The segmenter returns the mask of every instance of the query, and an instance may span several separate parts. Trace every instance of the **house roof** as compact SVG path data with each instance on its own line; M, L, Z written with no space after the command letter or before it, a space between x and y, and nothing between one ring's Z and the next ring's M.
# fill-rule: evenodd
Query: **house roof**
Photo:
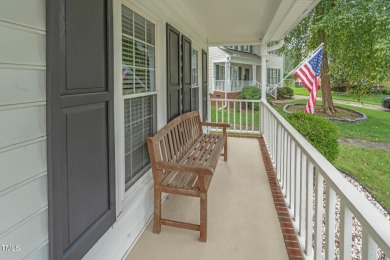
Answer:
M258 60L262 58L261 57L253 53L251 53L235 50L230 49L223 47L217 47L229 55L233 57L245 58L249 58Z

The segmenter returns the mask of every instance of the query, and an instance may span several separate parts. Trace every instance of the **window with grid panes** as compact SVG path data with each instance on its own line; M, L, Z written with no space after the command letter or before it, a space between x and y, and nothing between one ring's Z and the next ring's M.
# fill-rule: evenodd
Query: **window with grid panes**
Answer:
M280 79L280 69L278 69L268 68L267 71L267 82L270 84L275 84L279 83Z
M146 138L153 135L155 131L156 120L155 111L155 94L150 92L155 91L155 25L137 13L122 5L122 72L123 84L124 106L125 159L125 180L127 189L141 177L150 167L149 157L146 142ZM136 97L131 96L138 93Z
M199 95L198 76L198 51L194 49L192 49L191 69L191 79L192 87L191 92L192 90L191 101L191 110L194 111L199 110Z

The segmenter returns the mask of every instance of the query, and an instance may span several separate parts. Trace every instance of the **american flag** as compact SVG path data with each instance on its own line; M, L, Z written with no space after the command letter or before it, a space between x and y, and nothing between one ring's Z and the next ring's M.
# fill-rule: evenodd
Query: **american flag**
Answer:
M318 90L318 79L320 75L322 63L323 53L324 51L322 46L313 56L302 64L294 73L308 90L311 93L304 112L314 114L314 108L316 104L316 98Z
M124 80L129 70L129 69L123 62L122 64L122 79Z

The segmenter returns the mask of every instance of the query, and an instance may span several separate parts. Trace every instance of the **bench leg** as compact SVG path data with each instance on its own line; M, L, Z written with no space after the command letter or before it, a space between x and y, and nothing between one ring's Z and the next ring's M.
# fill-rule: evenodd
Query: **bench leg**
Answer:
M226 163L227 159L228 149L227 138L224 145L224 160Z
M154 220L153 233L158 234L160 234L161 230L161 224L160 219L161 221L161 191L155 187L154 190Z
M207 238L207 193L202 193L200 196L200 236L199 241L204 242L206 242Z

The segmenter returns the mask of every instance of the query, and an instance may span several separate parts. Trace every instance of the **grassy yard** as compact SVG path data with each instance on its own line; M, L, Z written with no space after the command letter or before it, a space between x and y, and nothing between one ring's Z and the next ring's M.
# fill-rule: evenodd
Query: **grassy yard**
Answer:
M333 164L338 168L354 176L380 200L386 207L390 209L390 152L382 149L364 148L350 144L340 144L340 155ZM390 112L379 111L356 107L344 106L365 113L369 120L359 123L334 123L337 125L339 138L347 138L364 140L369 141L390 143ZM282 110L284 105L280 105L274 108L282 115L287 116ZM306 103L306 100L299 100L291 103ZM317 103L321 106L321 101Z
M350 144L352 145L340 145L340 154L334 165L343 171L353 175L355 177L367 188L390 210L390 152L381 149L365 148Z
M371 95L363 96L361 100L364 104L382 105L381 104L381 100L385 97L389 95L377 94L373 94ZM358 102L358 100L354 98L353 94L349 93L346 93L332 92L332 96L334 99L347 101L351 101ZM309 96L309 93L307 89L303 87L301 88L297 88L293 87L294 94L298 95ZM317 96L322 98L322 93L320 89Z
M239 107L238 109L237 107L235 112L234 109L228 109L230 110L224 109L222 114L222 110L218 109L218 121L217 120L217 116L216 107L212 106L211 109L211 122L223 122L233 124L245 126L246 124L246 120L247 120L245 108L242 108L242 112L241 121L240 120L240 114ZM254 122L254 126L258 127L260 123L260 115L259 111L254 111L254 113L252 113L252 109L248 109L248 126L252 126L252 122ZM235 122L234 119L234 115L235 117ZM227 114L230 113L230 115Z

